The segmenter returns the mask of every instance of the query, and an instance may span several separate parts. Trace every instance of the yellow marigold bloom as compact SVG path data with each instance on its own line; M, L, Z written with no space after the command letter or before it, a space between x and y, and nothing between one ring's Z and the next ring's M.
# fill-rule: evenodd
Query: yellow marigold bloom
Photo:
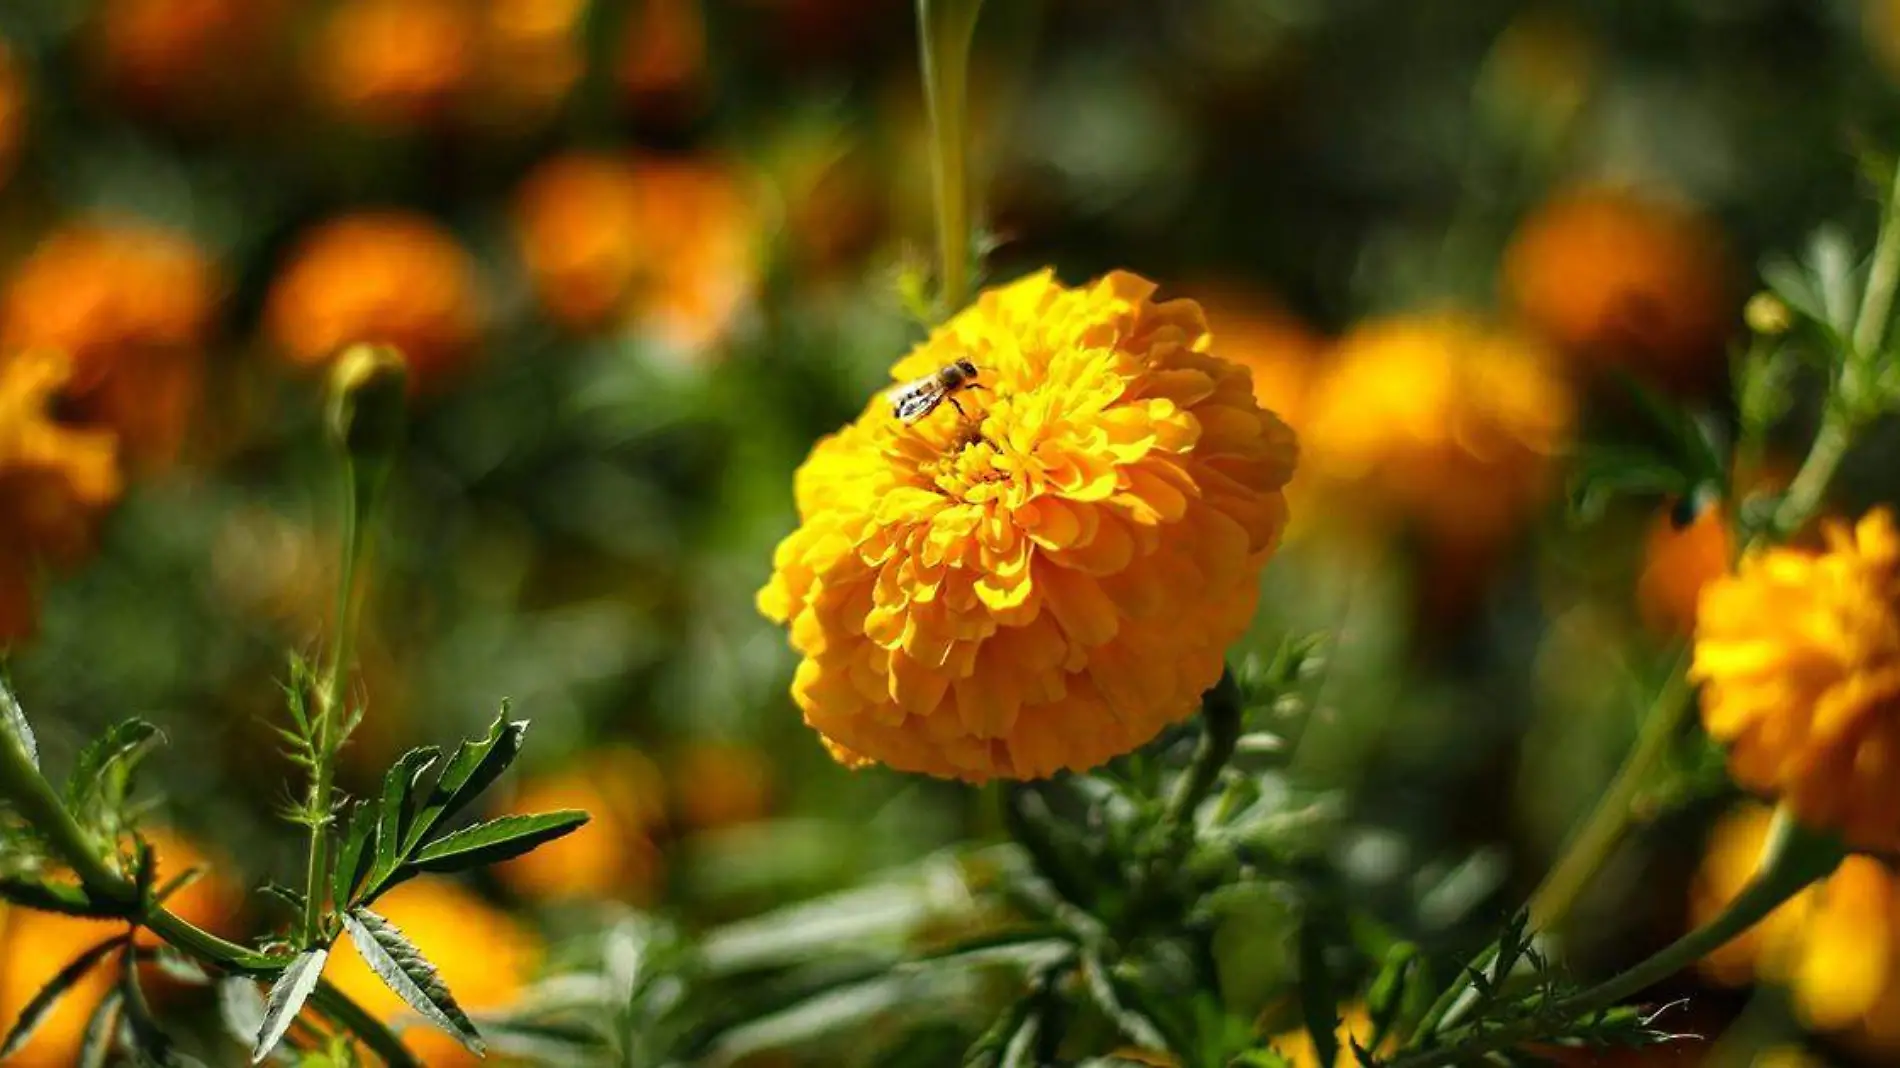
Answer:
M26 85L17 60L4 39L0 39L0 189L4 188L12 174L25 136L27 117Z
M471 6L458 0L344 0L328 14L311 58L312 74L320 97L341 115L364 123L399 126L430 122L445 117L471 80L477 64L477 30Z
M1640 370L1669 384L1694 386L1722 368L1721 351L1734 311L1726 258L1719 235L1707 220L1686 207L1619 189L1587 187L1563 193L1545 204L1523 223L1505 256L1504 283L1510 300L1533 325L1558 346L1588 361Z
M1900 890L1890 872L1874 858L1853 855L1829 878L1803 891L1747 933L1703 960L1701 968L1711 979L1728 986L1742 986L1758 980L1788 987L1797 1014L1808 1027L1821 1031L1844 1032L1887 1049L1900 1049L1900 1024L1891 1014L1900 1004ZM1691 921L1699 925L1711 919L1730 903L1754 874L1772 817L1767 807L1751 803L1725 816L1712 834L1701 870L1691 890Z
M10 1030L22 1009L58 971L87 949L125 929L123 923L75 918L15 908L0 911L0 1033ZM76 984L54 1009L24 1048L5 1061L7 1068L66 1068L77 1063L86 1025L94 1008L116 982L116 959L111 958ZM211 874L179 892L167 905L182 918L201 926L230 935L237 900L230 883L218 877L214 864ZM161 880L208 862L190 842L156 828L146 833L158 857ZM163 995L162 975L154 969L145 973L155 995ZM157 940L148 932L140 932L140 945L155 945Z
M1889 511L1872 511L1851 528L1839 523L1824 524L1825 551L1817 552L1781 547L1750 553L1734 575L1709 585L1700 602L1691 679L1701 684L1702 719L1709 734L1729 747L1729 768L1737 783L1783 801L1808 825L1838 830L1851 846L1874 851L1900 850L1900 539Z
M152 467L174 459L195 407L218 294L216 272L203 251L181 234L140 223L99 220L68 225L47 235L15 271L0 302L0 348L16 351L35 348L58 349L73 357L73 374L61 393L73 417L111 427L118 434L128 457Z
M507 814L527 814L576 808L590 813L591 821L573 834L495 867L494 871L510 889L524 897L538 901L623 898L645 905L656 897L665 864L655 836L665 825L665 793L659 769L651 760L636 751L621 748L555 774L526 780L507 807Z
M674 757L671 780L678 813L686 826L701 830L739 825L761 819L771 811L773 796L773 762L758 748L735 743L701 742L689 745Z
M1212 354L1204 317L1193 301L1154 302L1152 284L1124 272L1072 290L1043 272L986 293L894 366L895 379L907 382L968 359L982 387L956 396L967 420L948 403L912 425L897 419L887 398L875 397L855 423L818 443L796 477L800 525L776 550L774 576L758 597L766 616L790 624L792 645L803 655L792 689L807 723L852 759L967 781L1038 777L1092 767L1138 746L1191 712L1222 672L1223 653L1254 615L1258 578L1287 521L1283 490L1297 453L1292 430L1255 403L1245 370Z
M1544 498L1552 483L1552 460L1567 444L1573 424L1573 397L1534 342L1454 312L1382 319L1356 327L1338 344L1331 369L1313 391L1302 435L1314 478L1351 493L1354 507L1413 520L1432 533L1454 541L1485 542L1513 530Z
M540 300L554 318L573 329L599 329L619 324L655 337L670 348L689 353L701 352L723 338L753 298L759 272L756 217L741 183L731 169L714 160L639 160L624 156L575 153L547 161L524 182L517 199L516 227L521 248Z
M501 1011L511 1007L539 967L545 950L537 934L447 877L423 876L393 889L372 908L402 931L435 967L459 1004L471 1014ZM369 1012L387 1021L405 1021L402 1043L430 1068L477 1068L485 1062L462 1047L455 1039L422 1022L409 1023L414 1012L378 978L346 939L340 939L323 976Z
M403 210L370 210L343 216L318 226L301 239L270 290L265 313L268 332L291 360L304 365L325 364L350 343L369 342L395 345L407 359L412 381L425 387L452 376L473 354L479 334L479 302L475 263L450 232L429 217Z

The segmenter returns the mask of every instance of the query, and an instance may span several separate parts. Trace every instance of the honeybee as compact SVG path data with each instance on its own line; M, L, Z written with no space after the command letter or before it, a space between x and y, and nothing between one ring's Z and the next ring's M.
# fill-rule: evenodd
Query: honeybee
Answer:
M914 424L925 418L947 401L967 420L968 415L958 402L955 394L963 390L984 388L973 380L978 376L978 368L968 358L960 358L930 375L895 387L885 395L892 405L894 416L903 423Z

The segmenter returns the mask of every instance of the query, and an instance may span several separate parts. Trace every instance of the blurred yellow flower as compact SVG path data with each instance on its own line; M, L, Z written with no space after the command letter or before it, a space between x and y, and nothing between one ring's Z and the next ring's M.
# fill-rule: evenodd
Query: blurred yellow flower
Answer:
M545 161L524 183L517 197L516 227L523 255L541 301L556 320L573 329L598 329L618 324L654 336L672 349L700 353L724 337L753 296L758 275L756 214L734 171L711 159L658 160L616 155L573 153Z
M1900 1005L1900 889L1887 869L1874 858L1853 855L1828 879L1803 891L1754 928L1705 959L1700 968L1712 981L1738 987L1757 981L1787 986L1797 1014L1808 1027L1821 1031L1846 1032L1888 1050L1900 1049L1900 1024L1891 1011ZM1772 815L1767 807L1750 803L1725 816L1715 829L1691 893L1691 921L1699 925L1711 919L1730 903L1755 873Z
M618 749L597 755L575 767L524 781L506 809L508 814L526 814L578 808L591 815L590 823L566 837L495 867L495 874L514 892L532 900L623 899L649 905L658 894L665 863L655 836L664 826L665 793L660 773L653 761L633 750Z
M269 334L292 361L306 365L325 364L346 346L359 341L395 345L407 359L413 383L428 387L452 376L475 352L480 322L476 264L451 233L428 216L401 210L366 210L338 217L302 236L270 289L264 314Z
M397 887L379 900L372 908L404 933L433 965L459 1005L471 1015L510 1008L540 965L544 950L538 935L452 880L426 875ZM403 1021L402 1042L431 1068L475 1068L485 1062L462 1047L455 1039L414 1018L413 1011L375 975L347 939L339 939L324 977L369 1012L387 1021Z
M1824 552L1778 547L1749 553L1735 574L1710 584L1700 600L1691 679L1701 684L1702 721L1710 736L1729 747L1729 771L1742 786L1785 802L1805 824L1839 831L1851 846L1876 851L1900 849L1900 605L1900 540L1890 512L1880 508L1850 527L1840 523L1823 524Z
M118 434L128 459L150 467L174 460L198 398L205 345L212 326L218 287L214 269L202 250L178 233L141 223L99 220L71 224L50 233L16 269L0 305L0 348L16 351L44 347L69 353L73 361L72 379L62 388L62 400L73 417L110 426Z
M478 59L477 27L471 6L458 0L344 0L329 12L309 61L319 97L342 116L371 125L402 126L445 119L473 77Z
M1357 1063L1351 1051L1351 1043L1356 1042L1364 1046L1371 1042L1373 1030L1371 1017L1363 1005L1352 1005L1343 1011L1335 1032L1340 1052L1335 1065L1351 1065ZM1323 1068L1310 1035L1303 1027L1275 1036L1271 1044L1287 1061L1292 1068ZM1388 1039L1376 1052L1385 1055L1397 1049L1396 1040Z
M758 597L766 616L790 624L792 645L803 655L792 689L808 725L852 755L904 770L974 781L1048 776L1062 769L1086 769L1131 750L1190 713L1221 674L1224 652L1252 619L1261 571L1287 522L1283 490L1298 451L1290 428L1256 405L1244 370L1212 354L1204 317L1193 301L1154 302L1152 284L1124 272L1072 290L1043 272L984 294L893 367L899 382L929 376L961 359L973 362L981 388L956 397L968 419L949 404L912 424L897 419L887 398L874 397L856 422L816 444L794 485L802 523L776 550L774 576Z
M0 1034L10 1029L22 1009L58 971L91 946L124 931L124 924L112 921L87 920L16 908L0 911ZM6 1061L7 1068L64 1068L77 1063L87 1021L102 997L113 987L118 959L109 958L66 994L25 1047ZM167 903L171 910L194 924L230 935L237 899L230 883L216 876L214 872L182 890ZM208 862L191 843L159 828L145 831L158 859L161 881ZM164 992L162 975L152 968L143 973L157 995ZM148 931L140 935L140 945L157 944Z
M1306 458L1315 479L1347 509L1414 520L1431 533L1455 542L1484 543L1515 530L1551 489L1553 458L1568 445L1573 419L1573 397L1535 342L1460 314L1442 313L1382 319L1356 327L1338 344L1331 369L1313 390L1303 431Z
M773 798L773 763L759 748L736 743L700 742L688 745L675 756L670 780L680 818L687 827L703 830L743 824L761 819L770 812Z
M1553 343L1582 360L1639 371L1668 385L1691 386L1708 381L1723 370L1722 344L1732 325L1734 299L1730 293L1729 266L1719 235L1708 221L1687 207L1612 187L1585 187L1564 192L1543 205L1522 224L1504 258L1505 289L1514 306Z
M26 131L27 119L27 107L26 84L18 61L4 38L0 38L0 189L4 189L14 171Z

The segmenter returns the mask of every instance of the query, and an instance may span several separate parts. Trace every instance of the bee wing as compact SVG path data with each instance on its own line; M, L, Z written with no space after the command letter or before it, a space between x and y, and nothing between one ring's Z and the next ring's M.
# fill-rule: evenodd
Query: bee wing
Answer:
M886 392L885 397L891 403L894 415L902 421L909 422L918 419L932 411L941 401L944 391L934 380L926 378L912 381L893 388Z

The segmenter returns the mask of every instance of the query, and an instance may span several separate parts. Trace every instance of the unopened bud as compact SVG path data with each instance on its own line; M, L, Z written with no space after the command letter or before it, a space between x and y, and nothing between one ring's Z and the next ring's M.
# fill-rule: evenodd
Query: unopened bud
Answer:
M358 343L343 352L333 365L328 384L327 424L332 440L354 460L376 463L388 462L399 448L404 437L406 418L407 369L404 359L394 347Z
M1793 327L1793 315L1786 303L1772 293L1764 291L1757 293L1749 299L1744 310L1744 320L1752 331L1763 336L1780 336Z

